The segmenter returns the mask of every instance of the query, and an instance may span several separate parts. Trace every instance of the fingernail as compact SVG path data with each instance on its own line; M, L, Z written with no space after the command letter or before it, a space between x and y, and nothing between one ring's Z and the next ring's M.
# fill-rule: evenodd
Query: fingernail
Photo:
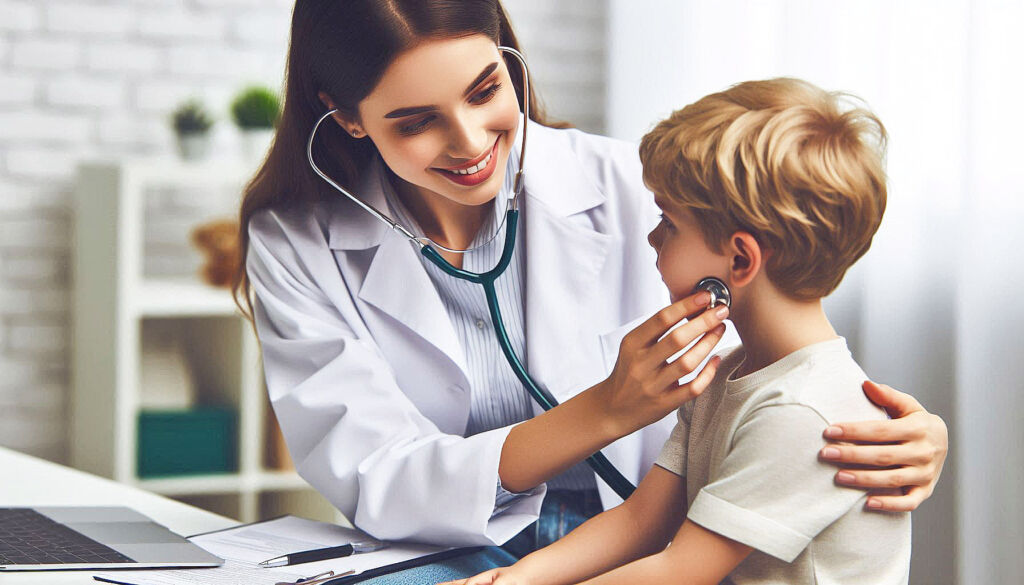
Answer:
M855 476L851 473L843 471L839 471L836 476L837 480L842 483L853 483L855 480Z
M840 437L843 435L843 431L841 427L834 426L830 426L824 430L824 434L826 437L833 438Z
M838 458L840 455L840 450L834 447L827 447L822 450L822 455L824 458L831 459Z
M728 315L729 311L728 307L727 306L723 306L718 309L715 314L717 318L723 319Z
M706 305L710 303L711 297L710 293L706 291L702 291L694 298L694 302L699 306Z
M870 508L875 509L880 509L882 506L881 502L873 498L869 498L867 502L867 506Z

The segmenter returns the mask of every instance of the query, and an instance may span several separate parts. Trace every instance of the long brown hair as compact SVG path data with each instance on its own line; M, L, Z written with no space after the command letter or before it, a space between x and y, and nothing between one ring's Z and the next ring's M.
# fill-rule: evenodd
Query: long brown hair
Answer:
M240 259L231 288L236 302L246 316L252 318L251 284L245 268L249 242L248 225L254 214L265 209L286 209L302 206L311 209L318 202L341 196L310 169L306 154L307 135L326 108L317 95L323 90L342 113L356 114L358 103L372 91L388 66L399 53L424 39L453 38L483 33L500 45L520 49L501 0L297 0L293 10L289 53L286 65L283 111L266 160L245 188L240 211ZM371 141L353 138L336 124L324 124L318 132L313 154L318 166L344 188L357 184L361 172L377 152ZM510 77L522 104L523 81L519 64L506 55ZM530 119L545 125L564 126L548 123L530 87Z

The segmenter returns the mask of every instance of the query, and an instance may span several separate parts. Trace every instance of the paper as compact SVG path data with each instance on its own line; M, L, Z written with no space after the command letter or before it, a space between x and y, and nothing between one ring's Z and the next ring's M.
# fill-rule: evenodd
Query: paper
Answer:
M291 582L333 570L336 575L353 569L357 574L366 570L445 550L441 547L400 543L372 553L361 553L341 558L297 565L273 568L260 567L258 563L268 559L300 551L341 545L368 538L366 534L357 530L292 516L192 537L188 540L226 561L223 566L215 568L114 571L97 574L94 578L99 581L129 585L235 585L239 583L250 585L274 585L279 582Z

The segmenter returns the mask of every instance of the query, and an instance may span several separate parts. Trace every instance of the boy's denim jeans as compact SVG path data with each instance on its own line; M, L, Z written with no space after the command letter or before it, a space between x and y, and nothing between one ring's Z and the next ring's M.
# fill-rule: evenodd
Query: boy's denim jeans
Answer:
M539 519L501 547L489 547L479 552L438 563L415 568L365 581L365 585L430 585L440 582L468 577L492 568L511 565L519 558L560 538L602 510L597 490L584 491L554 490L546 493Z

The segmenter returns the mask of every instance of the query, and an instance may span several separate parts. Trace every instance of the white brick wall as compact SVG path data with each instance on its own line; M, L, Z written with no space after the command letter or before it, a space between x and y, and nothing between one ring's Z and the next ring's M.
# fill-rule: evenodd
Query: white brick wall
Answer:
M0 88L4 88L0 93L0 106L7 107L21 106L28 107L32 102L36 91L37 81L33 76L4 74L0 76ZM3 59L3 55L0 55L0 63Z
M135 8L130 6L116 5L58 3L54 2L45 6L45 30L60 33L79 35L106 35L121 36L132 32L133 24L137 17Z
M70 300L69 266L74 168L82 157L172 153L174 145L167 114L181 101L194 95L203 99L218 119L214 134L215 149L238 151L237 134L228 121L227 106L238 88L255 81L277 89L281 82L292 0L0 0L0 444L60 461L66 459ZM553 117L569 121L586 130L603 130L606 0L506 0L506 6L530 60L535 84ZM148 207L145 271L150 274L187 273L195 270L199 260L186 241L189 230L199 216L232 214L233 193L154 193Z
M149 47L129 42L111 42L107 43L93 43L85 48L85 65L89 70L101 72L124 73L131 73L136 72L142 74L159 69L164 58L162 49L158 47Z
M12 62L13 70L34 70L38 69L61 70L71 70L78 65L80 58L80 46L78 42L49 38L28 38L24 40L14 39L12 43Z
M34 6L28 1L15 1L7 0L0 4L0 31L7 31L26 32L33 31L40 27L42 20L42 15L38 7Z
M66 459L70 302L69 262L72 218L71 199L75 166L82 157L169 153L174 146L167 115L184 97L202 97L218 119L216 137L223 148L238 148L225 111L236 89L251 81L277 88L280 84L291 4L275 0L204 1L194 0L0 0L0 444L61 461ZM181 221L169 221L170 230L184 231Z

